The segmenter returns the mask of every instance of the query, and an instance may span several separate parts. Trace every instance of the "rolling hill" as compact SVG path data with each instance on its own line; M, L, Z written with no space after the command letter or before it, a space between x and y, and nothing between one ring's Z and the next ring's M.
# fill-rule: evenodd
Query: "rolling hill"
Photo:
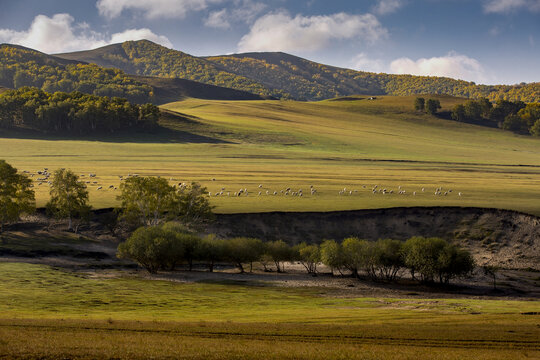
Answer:
M446 120L413 111L414 96L404 97L379 96L373 101L361 96L316 102L278 101L233 101L190 99L163 105L159 129L152 131L110 134L98 137L89 135L77 138L52 134L36 136L5 130L0 139L0 153L4 159L21 170L35 172L45 167L52 169L66 167L80 174L96 173L97 184L89 185L91 203L97 208L116 206L116 191L107 189L120 185L119 176L136 173L142 176L161 176L176 182L200 181L212 193L211 202L217 206L216 211L224 213L281 211L320 211L421 206L457 206L511 209L540 215L540 154L539 139L496 129ZM437 96L445 111L465 100L447 96ZM43 205L48 196L48 185L36 186L38 205ZM280 192L287 188L304 189L304 197L286 196ZM382 189L393 190L394 194L371 193L375 184ZM438 187L453 191L446 196L433 194ZM233 197L234 192L248 188L249 196ZM215 196L223 187L231 196ZM309 195L310 184L317 189L316 195ZM407 192L402 195L397 194L399 186ZM346 187L346 196L338 194Z
M130 41L119 44L115 44L92 50L56 55L62 58L74 61L83 61L89 63L94 63L100 66L118 68L130 74L137 75L167 78L178 78L196 81L212 85L221 86L266 96L275 96L280 97L284 95L282 91L269 89L255 80L223 70L210 61L187 54L180 51L170 49L146 40Z
M131 101L140 103L147 102L153 102L159 104L180 100L187 97L194 98L222 100L261 100L261 96L243 91L216 86L183 79L169 78L163 79L144 76L136 76L128 75L121 70L106 68L78 60L71 60L45 54L35 50L16 45L2 44L0 48L0 86L11 88L18 88L22 86L34 86L49 92L60 91L68 92L75 91L104 96L115 96L124 97Z
M128 73L140 75L188 79L250 92L261 95L300 100L320 100L356 94L380 95L382 94L403 96L417 94L441 94L471 98L487 97L492 101L501 99L515 101L536 102L540 101L540 83L521 84L512 86L504 85L477 85L471 82L442 77L435 77L404 75L379 74L334 67L314 62L284 53L251 53L206 57L195 57L177 50L169 49L146 40L130 41L93 50L56 55L65 59L95 63L101 66L118 68Z

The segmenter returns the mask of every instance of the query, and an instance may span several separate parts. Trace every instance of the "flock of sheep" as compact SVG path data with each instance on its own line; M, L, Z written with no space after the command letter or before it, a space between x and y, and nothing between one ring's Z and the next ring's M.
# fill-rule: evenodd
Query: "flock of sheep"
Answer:
M263 184L259 184L257 190L251 191L246 186L235 191L223 187L218 191L207 193L211 197L246 197L251 195L260 196L278 196L301 197L308 195L314 196L320 193L313 185L309 185L309 190L304 191L302 188L296 189L289 187L282 189L273 190L265 188ZM407 192L400 184L396 190L382 186L376 185L368 189L366 185L362 185L362 189L366 191L370 190L375 195L409 195L416 196L428 192L424 186L418 191ZM35 180L38 186L45 184L51 186L51 174L46 167L43 169L34 173L27 171L22 171L32 178L39 176ZM99 191L105 188L101 185L95 173L79 174L80 179L88 186L92 186ZM338 190L337 196L351 196L359 193L359 189L350 189L345 187L342 189ZM438 186L433 193L436 196L448 196L453 193L453 189L444 189ZM128 175L118 175L120 181L132 177L139 177L139 174L133 174L129 173ZM181 182L176 185L180 188L184 188L188 186L186 182ZM109 185L108 189L114 191L118 189L116 185ZM170 177L169 181L175 182L178 180ZM456 193L460 197L464 194L461 192ZM213 177L212 181L216 181Z

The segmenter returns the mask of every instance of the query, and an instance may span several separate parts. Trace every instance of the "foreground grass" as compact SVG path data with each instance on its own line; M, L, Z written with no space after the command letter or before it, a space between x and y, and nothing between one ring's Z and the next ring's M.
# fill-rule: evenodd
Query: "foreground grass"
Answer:
M336 358L387 359L409 359L422 358L445 359L472 358L492 359L507 358L533 358L540 355L540 330L537 316L523 314L538 311L538 302L530 301L451 299L426 300L407 299L340 298L332 296L332 289L278 288L257 284L181 283L146 280L136 277L96 277L43 266L17 263L2 263L0 270L0 354L8 358L162 358L166 357L204 359L265 357L271 359L288 358L332 359Z
M106 137L97 141L54 138L44 139L22 139L18 136L0 138L0 152L3 158L22 170L36 171L45 167L51 169L67 167L80 174L97 173L96 184L89 184L91 201L95 207L115 206L117 192L107 189L120 183L118 176L136 173L143 175L159 175L179 181L199 181L214 193L225 187L231 194L246 187L252 194L248 197L212 197L217 212L300 211L321 211L404 206L474 206L504 208L540 214L540 140L494 129L442 120L410 111L414 97L381 97L375 101L326 101L314 103L287 101L212 101L192 99L162 106L173 114L165 117L162 123L169 131L155 134L135 134L125 137ZM286 188L303 189L306 195L311 184L318 190L317 196L290 197L264 195ZM407 191L406 195L374 196L370 190L375 184L397 191L399 185ZM48 186L36 184L38 205L43 205L48 197ZM433 196L434 191L438 186L455 191L448 196ZM461 100L442 96L442 107L449 108ZM359 190L352 196L338 196L338 190L345 188Z

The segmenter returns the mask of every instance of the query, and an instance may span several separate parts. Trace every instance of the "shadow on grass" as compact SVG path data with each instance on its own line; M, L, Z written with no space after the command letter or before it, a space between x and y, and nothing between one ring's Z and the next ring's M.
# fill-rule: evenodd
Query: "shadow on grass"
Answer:
M12 129L8 130L0 129L0 138L11 139L41 140L54 141L90 141L116 143L171 143L186 144L190 143L211 144L224 144L229 142L218 138L195 134L188 131L175 130L160 126L155 128L146 130L140 129L135 130L131 129L117 133L109 134L75 135L61 134L46 134L32 130L24 129Z

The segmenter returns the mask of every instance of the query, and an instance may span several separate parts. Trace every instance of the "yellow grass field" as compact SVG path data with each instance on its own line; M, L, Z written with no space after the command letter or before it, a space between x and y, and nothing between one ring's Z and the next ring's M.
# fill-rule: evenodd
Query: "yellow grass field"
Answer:
M540 139L480 126L459 123L417 113L411 109L414 97L379 97L372 101L364 98L342 101L331 100L319 102L269 101L215 101L190 99L161 106L166 113L161 122L163 129L154 133L111 135L99 138L72 139L50 136L39 137L9 133L0 136L0 156L21 170L33 172L43 169L69 168L84 176L89 186L92 205L97 208L115 206L117 190L108 188L120 185L120 176L131 174L161 176L171 179L172 183L197 181L208 187L217 212L306 211L320 211L409 206L473 206L511 209L540 215ZM47 184L36 182L38 205L44 205L47 199ZM450 97L439 97L444 110L463 100ZM302 197L285 196L280 191L288 188L304 191ZM373 194L371 190L376 185L381 189L394 190L393 194ZM235 191L248 188L249 196L233 197ZM447 195L434 196L437 187L441 188ZM310 185L317 190L316 195L310 195ZM96 173L96 178L88 179L89 173ZM406 194L398 195L399 185ZM221 196L214 195L225 188Z

